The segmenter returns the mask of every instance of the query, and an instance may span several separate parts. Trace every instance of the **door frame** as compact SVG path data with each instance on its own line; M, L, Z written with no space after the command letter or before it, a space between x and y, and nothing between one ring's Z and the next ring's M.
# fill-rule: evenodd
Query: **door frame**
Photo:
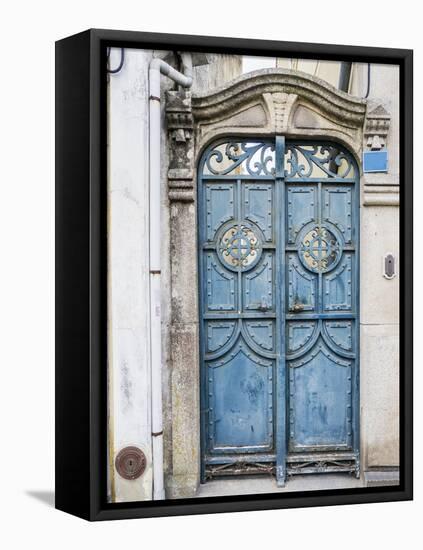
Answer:
M197 166L205 149L212 143L227 136L267 139L276 135L284 135L288 139L321 139L339 143L352 153L360 169L360 197L366 189L366 181L361 171L361 153L367 146L366 130L368 125L366 121L367 101L341 92L314 76L279 68L245 74L207 94L197 95L185 90L166 92L166 113L168 134L169 160L167 175L167 194L169 205L170 250L178 253L170 253L169 278L171 289L169 309L169 338L167 346L172 375L168 396L164 395L171 419L171 428L164 436L166 460L166 481L168 494L173 498L195 496L200 482L201 464L199 330L197 216L198 183L197 178Z

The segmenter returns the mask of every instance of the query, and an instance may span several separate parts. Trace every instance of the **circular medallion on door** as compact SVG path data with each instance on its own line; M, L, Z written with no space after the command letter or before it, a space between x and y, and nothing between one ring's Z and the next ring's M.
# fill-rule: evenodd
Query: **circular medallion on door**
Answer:
M313 272L328 272L335 268L339 261L342 255L342 239L338 232L334 227L326 225L309 224L302 231L299 238L299 256L304 267Z
M225 226L218 237L217 250L219 257L224 265L230 269L236 271L240 269L244 271L252 268L259 261L262 251L261 239L259 235L259 231L250 223L244 222L233 223Z

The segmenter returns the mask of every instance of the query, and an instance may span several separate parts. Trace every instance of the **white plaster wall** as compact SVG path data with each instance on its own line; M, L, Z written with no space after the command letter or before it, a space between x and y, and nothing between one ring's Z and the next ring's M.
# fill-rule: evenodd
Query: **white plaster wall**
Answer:
M109 122L108 241L109 311L109 412L110 416L109 443L109 497L112 501L145 500L151 499L152 478L151 461L151 441L149 333L148 204L148 65L152 56L150 52L125 49L125 62L121 71L109 78ZM135 481L124 480L114 471L114 458L121 448L129 445L138 446L145 452L148 464L146 472ZM113 68L118 63L120 52L118 48L112 51L110 64Z
M272 67L276 67L299 71L307 73L322 79L336 87L338 86L340 69L341 63L337 61L327 61L307 59L285 58L250 56L243 56L242 71L244 73L264 68Z
M335 87L338 87L340 69L341 63L337 61L327 61L306 59L284 58L277 58L277 67L301 71L315 76L324 80Z

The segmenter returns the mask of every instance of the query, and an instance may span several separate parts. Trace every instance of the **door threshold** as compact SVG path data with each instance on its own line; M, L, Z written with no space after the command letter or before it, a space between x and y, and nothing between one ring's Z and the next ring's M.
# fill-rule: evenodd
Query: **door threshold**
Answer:
M356 488L365 487L364 481L348 474L335 473L337 474L316 474L298 475L288 478L286 485L283 487L278 487L274 476L256 475L234 476L222 478L216 478L201 484L195 496L200 498L203 497L226 496L261 494L282 493L305 491L326 490Z

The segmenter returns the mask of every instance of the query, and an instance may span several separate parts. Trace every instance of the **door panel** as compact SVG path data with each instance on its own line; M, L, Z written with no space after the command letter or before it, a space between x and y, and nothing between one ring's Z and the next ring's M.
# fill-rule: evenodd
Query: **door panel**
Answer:
M206 344L208 353L212 353L222 349L230 342L234 335L237 324L235 321L208 321L206 325L207 342Z
M287 186L287 215L288 233L288 243L292 244L296 242L297 235L305 225L316 219L316 211L317 207L316 198L316 186L302 186Z
M307 271L301 264L296 253L287 255L287 266L288 272L287 276L288 286L288 308L290 312L313 312L316 308L317 289L318 279L316 275Z
M272 233L274 209L273 198L273 184L258 183L252 184L243 184L244 214L245 219L251 221L259 227L265 237L266 241L271 241L273 237L273 231Z
M231 272L221 265L217 258L217 255L210 251L206 256L207 260L207 274L206 297L207 309L210 311L235 311L237 307L238 297L238 280L234 273Z
M275 287L273 278L274 266L274 254L270 252L263 255L263 259L252 272L243 273L242 278L243 297L245 310L255 311L259 312L265 310L274 312L275 307L275 302L274 293Z
M241 338L238 344L227 354L215 362L209 364L208 374L209 376L208 393L210 407L209 422L209 452L214 453L226 452L237 453L270 451L273 445L273 362L269 360L264 360L251 351Z
M358 472L358 377L356 357L358 338L356 319L358 312L358 273L356 261L358 226L357 184L346 176L357 175L356 167L350 157L334 147L292 143L287 147L291 170L286 180L286 199L288 210L286 248L288 321L286 325L289 417L288 451L294 456L299 453L307 453L307 457L296 462L290 473L301 473L302 468L306 471L324 471L327 463ZM354 451L354 461L342 463L336 462L337 452Z
M275 351L275 338L274 321L258 320L260 321L246 321L245 324L246 331L248 335L248 339L251 339L257 347L258 346L263 351ZM249 342L252 347L251 340L250 342Z
M353 321L341 321L324 321L324 328L330 342L334 345L340 348L345 351L350 352L353 348Z
M334 185L330 186L324 186L323 191L323 209L322 214L323 220L335 225L342 234L345 242L345 244L350 244L352 237L352 205L352 190L350 186L344 187Z
M301 452L314 450L351 449L351 363L347 360L342 360L329 351L320 340L312 350L300 360L291 363L290 372L290 429L290 451Z
M265 459L275 454L274 415L277 345L280 336L275 329L278 291L276 283L278 269L275 218L277 211L275 203L275 179L265 167L272 147L269 143L245 144L219 145L210 152L204 163L204 182L200 189L200 263L204 268L201 273L203 338L202 356L203 360L202 395L203 425L203 461L220 459L224 463L233 455L240 455L240 460L254 462L261 456ZM234 155L237 148L244 157L245 162L238 162ZM223 169L218 173L219 158ZM262 170L257 166L262 161Z
M206 185L206 189L207 227L207 240L212 241L217 229L224 223L234 218L234 184L229 183L222 185Z
M287 352L293 354L298 351L305 348L307 346L309 347L314 342L316 333L318 334L318 321L291 321L287 323L287 332L288 336L287 347Z
M352 275L353 273L353 259L352 254L344 253L343 259L335 270L329 273L323 275L323 305L324 311L351 311L352 307L352 297L354 292Z

